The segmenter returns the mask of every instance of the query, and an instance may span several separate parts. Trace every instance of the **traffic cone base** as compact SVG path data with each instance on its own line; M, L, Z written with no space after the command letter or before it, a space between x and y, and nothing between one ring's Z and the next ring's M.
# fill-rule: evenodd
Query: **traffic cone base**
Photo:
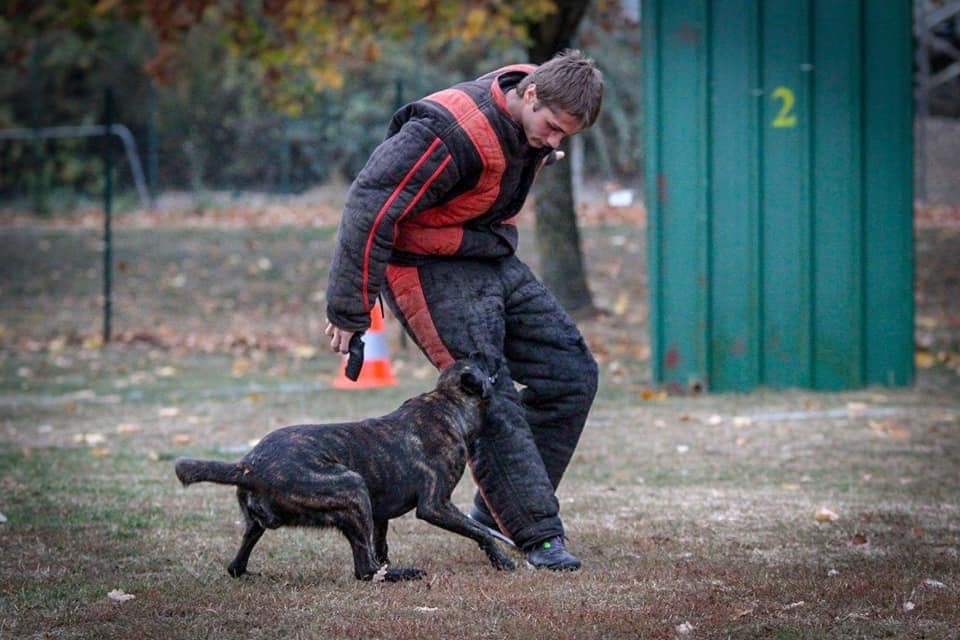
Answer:
M371 327L363 336L364 346L364 362L357 380L353 381L346 377L345 371L348 358L344 358L339 375L333 383L334 388L341 389L366 389L396 385L398 382L392 371L384 329L383 315L378 301L371 312Z
M338 389L365 389L397 385L398 381L392 372L391 363L385 360L365 361L357 381L347 379L345 373L346 361L342 367L340 376L335 380L333 386Z

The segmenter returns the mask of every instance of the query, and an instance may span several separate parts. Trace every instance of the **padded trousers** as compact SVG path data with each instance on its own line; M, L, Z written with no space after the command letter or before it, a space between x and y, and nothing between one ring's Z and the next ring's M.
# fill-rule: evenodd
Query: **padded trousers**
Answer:
M491 516L503 533L513 539L522 550L564 533L555 492L577 445L597 389L598 367L575 323L547 289L516 256L497 260L445 258L414 266L389 265L385 299L411 338L439 370L458 359L479 352L498 368L494 394L481 433L469 451L470 468L479 489L474 506Z

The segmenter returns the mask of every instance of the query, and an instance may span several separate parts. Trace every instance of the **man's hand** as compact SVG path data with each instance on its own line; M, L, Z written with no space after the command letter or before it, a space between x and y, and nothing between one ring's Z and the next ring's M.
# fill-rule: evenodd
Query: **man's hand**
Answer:
M350 340L355 332L341 329L329 323L325 330L325 334L331 338L330 345L331 351L346 355L349 351Z

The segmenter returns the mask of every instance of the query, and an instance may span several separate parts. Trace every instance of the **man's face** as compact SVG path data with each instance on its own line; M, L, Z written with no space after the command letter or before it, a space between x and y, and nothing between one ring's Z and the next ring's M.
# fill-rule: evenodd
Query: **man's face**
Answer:
M578 132L580 128L579 120L573 116L563 111L554 111L538 100L536 94L536 85L530 84L523 95L523 106L521 114L521 123L529 144L536 148L549 147L554 149L558 148L563 139Z

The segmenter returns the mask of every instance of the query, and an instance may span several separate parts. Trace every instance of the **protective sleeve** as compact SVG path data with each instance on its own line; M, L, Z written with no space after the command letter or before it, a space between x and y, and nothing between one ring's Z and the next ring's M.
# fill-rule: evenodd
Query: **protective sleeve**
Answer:
M409 120L395 133L377 147L349 190L340 222L327 284L327 317L332 324L343 329L357 331L367 330L370 322L369 314L383 283L386 267L394 242L397 223L405 217L435 205L455 186L459 178L458 170L446 145L424 120Z

